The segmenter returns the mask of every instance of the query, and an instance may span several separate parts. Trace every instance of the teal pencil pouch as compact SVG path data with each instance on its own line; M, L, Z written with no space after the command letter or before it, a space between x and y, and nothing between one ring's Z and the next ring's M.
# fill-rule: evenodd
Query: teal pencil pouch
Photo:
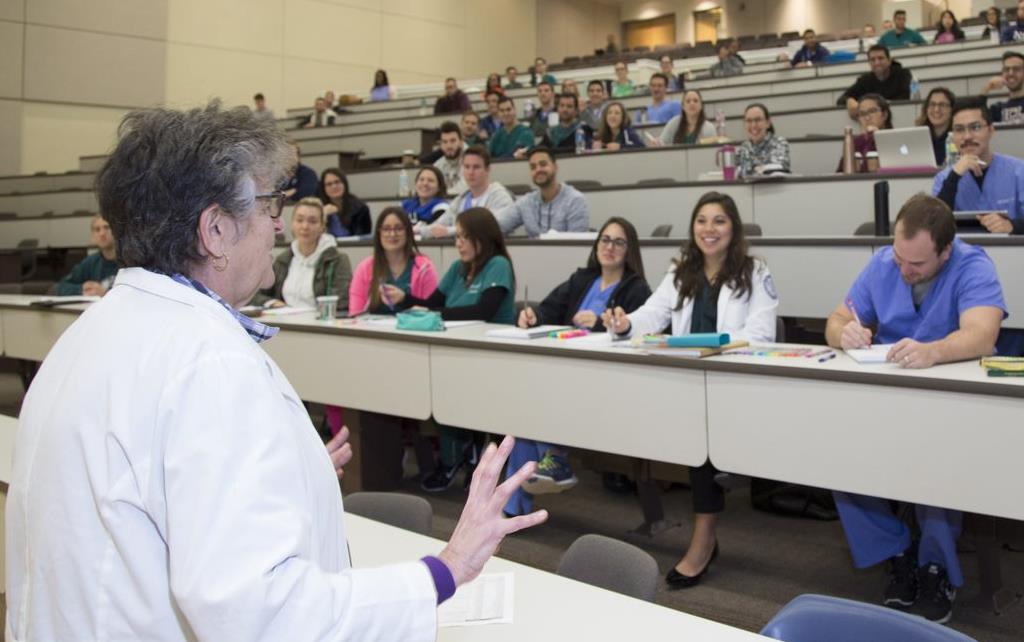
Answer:
M396 314L397 318L396 329L410 331L442 331L445 329L443 320L440 313L435 311L421 310L410 310Z
M687 335L669 336L666 340L667 347L692 348L710 347L714 348L723 346L730 342L730 335L727 333L696 333Z

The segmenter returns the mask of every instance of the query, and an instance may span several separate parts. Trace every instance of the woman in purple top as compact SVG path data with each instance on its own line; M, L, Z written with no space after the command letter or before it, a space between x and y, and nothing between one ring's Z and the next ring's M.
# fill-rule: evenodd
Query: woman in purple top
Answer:
M386 71L382 69L378 69L375 74L374 83L370 93L370 102L376 102L387 101L395 98L395 91L390 85Z
M893 129L891 111L888 101L879 94L865 94L858 105L858 118L863 133L854 136L854 152L861 155L861 160L859 164L855 164L855 170L859 173L868 171L866 159L868 153L876 151L874 132L881 129ZM836 172L842 172L842 157L841 156Z

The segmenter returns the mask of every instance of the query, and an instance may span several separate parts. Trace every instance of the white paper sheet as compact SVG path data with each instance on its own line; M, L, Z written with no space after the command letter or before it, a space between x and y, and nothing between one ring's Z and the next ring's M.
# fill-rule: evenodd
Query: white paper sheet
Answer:
M315 308L305 307L299 307L284 306L280 307L263 309L263 316L283 316L314 312Z
M438 608L438 627L474 626L492 624L511 624L513 620L514 590L514 574L511 572L482 574L470 583L458 588L455 594Z
M885 363L887 355L893 344L876 344L866 348L845 350L846 354L859 363L865 364L880 363Z

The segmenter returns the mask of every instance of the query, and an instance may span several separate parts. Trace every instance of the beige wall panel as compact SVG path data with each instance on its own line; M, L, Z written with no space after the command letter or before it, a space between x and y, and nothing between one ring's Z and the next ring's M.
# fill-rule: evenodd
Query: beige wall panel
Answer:
M19 173L26 174L42 171L53 173L63 172L78 167L78 156L101 154L108 152L116 142L116 130L124 114L123 110L113 108L91 107L34 103L23 104L22 127L22 158Z
M374 12L309 0L290 0L287 6L287 15L284 19L284 56L333 63L345 63L367 66L375 66L381 55L381 14ZM355 86L363 86L364 82Z
M151 40L28 25L26 29L24 96L28 99L116 106L148 106L162 102L165 83L166 48L163 43Z
M170 0L168 19L167 40L173 42L271 54L282 53L282 31L281 24L285 17L284 0L217 0L213 2L205 0Z
M164 40L167 34L168 0L135 0L127 2L120 0L30 0L27 4L27 22L35 24Z
M285 116L285 109L308 105L312 106L315 98L330 87L338 91L347 87L371 87L375 67L361 66L296 59L284 58L283 66L284 103L278 102L281 108L274 111L280 116Z
M482 0L381 0L381 12L388 14L393 14L435 22L440 22L458 26L465 26L465 10L467 2L478 2Z
M466 20L467 30L463 38L465 74L477 77L483 76L492 71L502 71L510 64L515 64L523 73L532 62L537 48L537 2L533 0L471 0L466 7Z
M22 115L23 103L19 101L0 100L0 176L14 175L21 173L21 149L22 127Z
M171 43L167 47L168 54L166 100L168 105L179 107L190 107L205 103L209 98L220 97L226 105L251 104L251 97L257 91L266 91L279 97L282 73L282 65L280 57L237 51L227 51L198 46ZM203 73L195 73L201 69Z
M23 46L24 24L9 22L0 22L0 98L20 98L22 94Z
M442 70L459 77L466 73L465 69L467 62L463 57L460 44L466 31L462 28L448 24L428 22L407 17L383 14L381 42L389 44L383 48L381 56L381 66L385 69L401 69L421 73L436 73Z
M0 20L6 20L24 22L24 17L25 0L0 0Z
M398 69L388 69L389 82L393 85L399 86L398 91L398 96L401 97L401 85L417 85L431 83L437 83L437 95L440 96L443 90L443 81L447 75L441 69L434 73L421 73ZM371 84L367 82L367 88Z
M318 0L325 3L352 8L367 10L377 12L381 11L382 0ZM308 0L285 0L286 4L290 5L296 2L305 2Z

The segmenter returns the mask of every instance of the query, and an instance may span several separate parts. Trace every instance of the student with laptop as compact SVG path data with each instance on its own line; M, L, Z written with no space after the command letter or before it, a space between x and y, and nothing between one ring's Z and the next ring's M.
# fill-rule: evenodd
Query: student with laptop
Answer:
M586 266L575 271L570 278L552 290L534 310L528 303L518 316L518 326L523 329L541 325L562 325L588 329L592 332L606 332L600 316L609 307L620 306L629 313L644 304L652 292L645 277L637 232L631 223L621 217L612 217L602 226L594 243ZM518 438L509 462L539 461L536 471L521 488L514 491L504 509L507 515L527 514L532 511L532 495L562 492L573 487L577 480L569 464L567 449L561 446ZM510 463L507 473L512 474L518 469Z
M955 237L955 219L947 205L934 197L919 193L904 204L896 218L892 245L877 252L857 278L846 297L829 316L825 337L830 346L845 349L863 348L874 344L892 344L886 360L907 369L923 369L941 363L974 359L993 352L1002 319L1008 315L995 266L982 248L969 245ZM864 568L887 561L889 577L883 603L897 607L913 607L915 613L934 621L947 622L951 617L956 590L965 583L955 547L962 525L962 512L938 507L915 506L921 532L919 542L913 539L910 528L898 518L887 499L834 491L835 500L856 568Z
M888 101L883 97L877 94L866 94L861 99L858 106L858 118L862 132L854 137L853 142L854 152L861 155L861 163L855 163L854 171L859 173L869 171L867 163L867 153L876 152L875 131L892 129L892 114ZM842 172L843 160L841 156L837 171Z
M979 214L976 219L991 233L1024 234L1024 162L1016 158L992 152L990 144L995 131L989 110L983 100L957 101L953 109L952 127L953 139L961 156L953 166L945 169L935 177L932 193L956 211L991 212Z
M622 338L660 332L669 325L673 335L709 332L729 333L732 340L771 342L775 339L778 295L766 263L749 255L740 215L732 197L717 192L703 194L694 207L689 228L689 238L681 248L681 256L676 260L653 295L636 311L628 314L621 305L608 308L601 317L604 326ZM714 479L717 469L708 461L690 471L695 517L693 534L686 554L665 577L670 590L696 586L718 554L716 530L718 515L724 508L724 492Z

